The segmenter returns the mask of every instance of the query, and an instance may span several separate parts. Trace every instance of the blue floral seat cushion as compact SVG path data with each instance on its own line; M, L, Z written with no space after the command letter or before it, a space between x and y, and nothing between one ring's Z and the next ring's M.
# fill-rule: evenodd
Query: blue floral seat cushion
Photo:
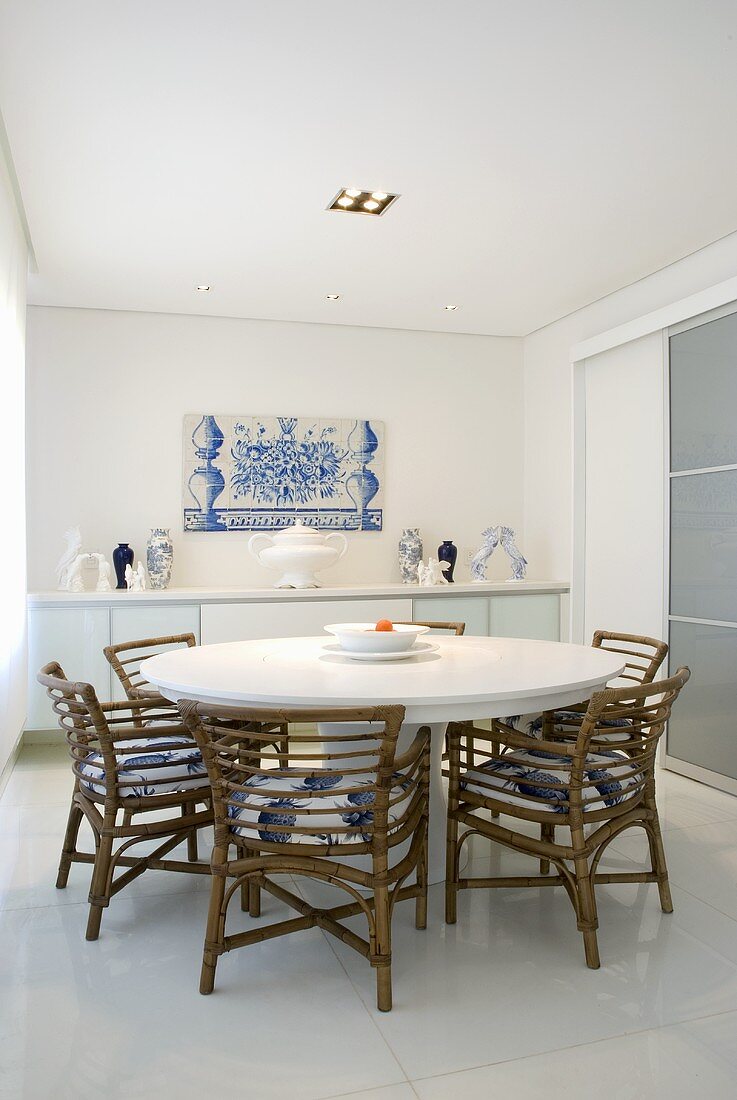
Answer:
M232 792L228 812L233 833L255 841L257 837L265 842L334 845L369 842L372 834L374 791L367 789L373 782L373 777L367 774L313 776L307 777L291 774L294 769L284 769L276 776L256 775L243 784L253 790ZM389 822L403 818L414 785L400 773L395 773L396 785L390 794ZM271 826L293 826L299 825L318 831L310 834L282 832ZM305 792L330 790L330 797L310 797ZM295 814L295 808L325 811L308 814ZM258 787L265 787L271 793L263 795L258 792ZM397 799L400 790L405 792L404 797ZM349 832L335 832L348 826ZM233 805L233 801L246 805Z
M536 811L565 814L568 810L570 771L562 768L545 769L546 762L558 764L570 764L570 758L542 750L531 749L507 753L461 775L460 780L461 789L498 801ZM584 811L598 810L621 804L639 793L641 776L633 772L631 763L625 754L611 749L587 754L585 776L590 786L584 787L582 794ZM534 799L548 799L539 802Z
M209 782L200 750L193 739L179 736L142 736L117 743L119 747L130 751L117 753L118 779L124 783L118 787L120 797L145 797L208 788ZM93 750L79 767L80 774L89 778L81 780L82 786L99 795L105 795L105 769L102 754ZM189 742L186 747L181 747L183 742Z
M627 742L630 738L630 733L626 730L632 724L630 719L624 718L602 719L596 735L597 742ZM538 738L542 737L543 713L532 713L524 715L515 715L499 720L515 729L519 730L529 736ZM554 727L557 732L565 732L565 723L580 723L582 718L582 712L562 709L554 712L555 716L555 722Z

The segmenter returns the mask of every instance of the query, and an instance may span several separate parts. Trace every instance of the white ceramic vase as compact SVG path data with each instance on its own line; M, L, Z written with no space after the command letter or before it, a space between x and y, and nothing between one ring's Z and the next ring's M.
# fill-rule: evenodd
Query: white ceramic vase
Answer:
M297 522L274 535L258 534L251 537L248 544L249 551L260 564L279 571L281 575L273 587L299 589L321 587L314 574L333 565L342 557L347 548L347 541L341 533L322 534L313 528Z

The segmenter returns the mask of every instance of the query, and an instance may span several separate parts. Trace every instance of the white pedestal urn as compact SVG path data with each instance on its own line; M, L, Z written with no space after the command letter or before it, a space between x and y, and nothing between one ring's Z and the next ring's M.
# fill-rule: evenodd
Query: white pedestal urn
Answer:
M315 529L298 522L275 535L258 534L251 537L248 544L249 552L264 566L277 570L282 574L273 587L302 589L320 587L314 573L335 564L347 550L347 541L340 532L324 535Z
M173 562L173 546L169 529L153 528L147 541L147 567L151 589L162 590L167 588L170 582Z

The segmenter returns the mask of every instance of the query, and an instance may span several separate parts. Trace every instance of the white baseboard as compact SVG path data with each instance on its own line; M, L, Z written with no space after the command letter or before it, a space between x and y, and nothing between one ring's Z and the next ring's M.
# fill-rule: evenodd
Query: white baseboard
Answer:
M65 741L63 733L58 728L45 730L25 730L22 735L22 746L28 746L51 745L64 745Z
M24 737L23 732L20 733L5 765L0 773L0 795L1 795L9 779L21 749Z

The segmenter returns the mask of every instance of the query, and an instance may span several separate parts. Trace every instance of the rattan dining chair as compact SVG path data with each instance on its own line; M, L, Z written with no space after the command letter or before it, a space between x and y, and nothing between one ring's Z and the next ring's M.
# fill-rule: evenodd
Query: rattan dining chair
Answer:
M396 900L416 898L415 927L426 927L429 730L423 726L406 752L395 755L405 708L398 706L323 710L234 708L180 700L182 718L201 749L213 789L214 831L211 896L199 992L212 993L218 957L230 950L313 926L331 933L369 959L377 974L377 1005L382 1012L391 1009L391 922ZM262 888L298 912L301 916L245 932L226 935L226 913L234 892L240 888L242 906L258 917ZM328 909L318 908L273 880L275 875L286 874L318 879L346 891L350 901ZM309 729L293 734L291 767L284 766L283 756L268 745L275 722L306 723ZM340 922L361 912L369 922L366 940ZM361 869L344 861L353 856L366 855L371 869ZM417 883L404 887L403 882L414 870ZM409 843L404 854L394 852L404 841ZM235 846L235 858L229 858L229 847ZM233 728L247 722L248 731Z
M112 897L147 869L210 874L209 864L197 862L197 830L212 824L209 781L199 748L175 711L161 707L155 698L100 703L90 683L68 681L59 663L53 662L43 668L36 678L46 689L71 754L74 786L56 884L58 889L65 889L72 863L93 863L86 939L97 940L102 916ZM83 816L88 821L95 839L95 854L76 850L78 834ZM135 844L153 839L161 841L150 854L134 856L128 850ZM188 861L164 858L186 838L188 845ZM151 811L172 811L160 819L134 820ZM127 869L114 878L117 868ZM141 726L141 718L152 725Z
M501 752L492 744L482 763L462 772L460 744L464 726L450 726L450 776L448 802L446 882L446 922L456 923L458 891L473 888L564 886L572 903L583 936L587 966L596 969L600 964L596 931L598 924L594 886L598 883L657 883L663 912L673 912L656 802L654 770L657 745L673 705L691 673L684 666L671 678L655 683L604 690L593 695L571 742L540 740L507 728ZM460 852L466 839L476 834L556 867L557 875L460 878ZM640 825L647 834L651 865L648 872L598 873L597 868L605 848L622 830ZM597 736L604 721L624 717L628 718L630 735L625 749L615 749ZM540 822L542 835L540 839L498 821L501 814L521 822ZM498 734L477 730L477 744L484 736L491 744ZM563 842L555 842L555 828L567 830ZM459 825L467 829L459 836ZM488 810L497 816L490 821Z
M592 647L619 654L625 658L625 669L610 684L614 687L629 684L648 684L653 682L668 653L668 646L666 642L650 637L598 630L593 634ZM542 736L555 738L562 732L566 740L571 738L571 728L582 721L587 709L587 702L582 702L561 710L543 713L540 725ZM628 737L626 716L622 716L615 727L611 720L604 719L604 726L609 725L609 733L602 727L597 734L598 739L605 738L611 742L626 742ZM563 730L557 729L562 724Z
M195 647L197 643L193 633L182 634L134 640L107 646L102 650L129 699L136 699L142 696L155 696L163 705L176 708L176 704L163 698L156 687L148 682L142 674L140 667L143 661L157 654L172 649L186 647Z
M186 647L194 648L197 644L194 634L190 633L134 640L104 647L103 652L123 687L129 699L136 700L142 697L155 698L161 706L170 708L178 715L177 705L161 695L157 688L146 680L141 671L140 666L143 661L158 654L173 649ZM289 729L285 726L278 731L280 751L287 755L289 746ZM134 722L140 726L143 722L139 714L134 713Z

